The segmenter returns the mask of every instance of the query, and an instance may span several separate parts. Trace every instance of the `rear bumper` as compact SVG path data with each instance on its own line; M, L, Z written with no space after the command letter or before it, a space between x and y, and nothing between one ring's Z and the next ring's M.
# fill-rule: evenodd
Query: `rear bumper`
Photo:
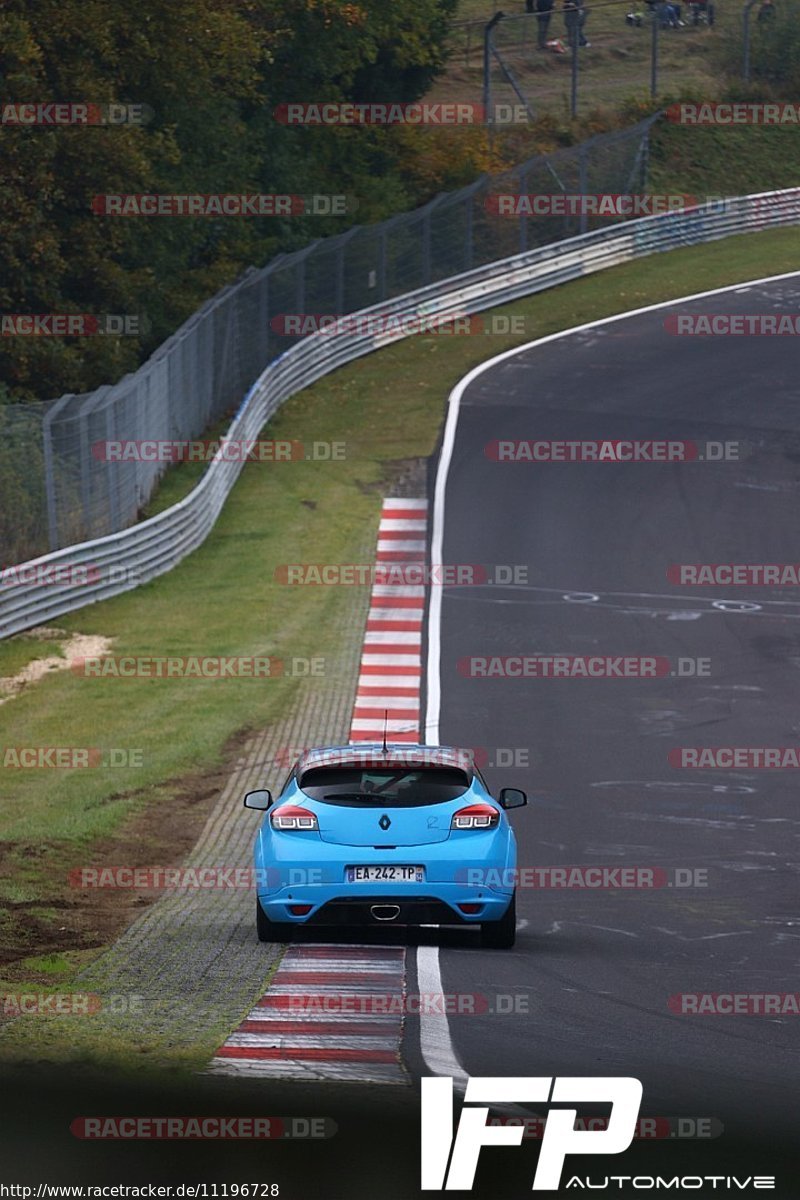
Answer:
M500 920L505 913L511 900L511 893L503 893L482 889L479 896L477 890L455 885L433 888L425 884L401 886L388 884L381 890L372 884L367 891L332 892L328 889L292 888L290 897L285 894L260 896L259 901L265 913L272 921L302 925L331 926L360 926L449 924L466 925ZM307 914L298 917L292 910L294 905L309 905L313 906ZM477 910L466 914L459 908L464 903Z

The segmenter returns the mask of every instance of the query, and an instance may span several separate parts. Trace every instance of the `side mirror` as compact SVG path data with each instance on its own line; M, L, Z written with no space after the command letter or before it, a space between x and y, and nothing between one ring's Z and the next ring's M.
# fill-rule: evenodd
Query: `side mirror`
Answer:
M264 789L249 792L245 795L243 803L244 807L260 811L265 811L272 805L273 801L272 795L269 790Z
M500 791L499 798L499 804L505 809L519 808L527 805L527 797L525 792L519 789L513 788L504 788Z

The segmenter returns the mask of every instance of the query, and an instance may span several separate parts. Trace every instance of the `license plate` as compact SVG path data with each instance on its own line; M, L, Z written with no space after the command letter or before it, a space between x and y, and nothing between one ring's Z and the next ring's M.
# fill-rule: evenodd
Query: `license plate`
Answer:
M424 882L425 874L424 867L420 866L402 865L390 864L392 865L378 865L350 866L346 868L346 880L351 883L364 882L413 882L417 883Z

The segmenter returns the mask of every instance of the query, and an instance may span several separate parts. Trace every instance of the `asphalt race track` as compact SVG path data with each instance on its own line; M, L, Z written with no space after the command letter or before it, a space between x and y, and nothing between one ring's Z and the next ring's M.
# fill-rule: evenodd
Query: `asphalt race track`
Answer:
M491 785L527 788L531 806L513 815L521 867L638 866L708 872L703 886L605 890L520 887L516 949L505 954L444 944L439 955L444 992L520 996L514 1017L493 1012L449 1020L455 1062L469 1075L630 1074L644 1082L644 1113L718 1119L726 1132L708 1147L708 1168L721 1169L737 1136L761 1139L760 1169L769 1169L769 1149L796 1129L798 1016L682 1015L668 999L684 993L785 993L796 989L800 926L797 771L686 769L669 765L668 753L679 747L787 747L797 741L800 710L800 595L796 587L682 586L666 577L672 563L782 563L797 560L800 445L797 345L792 337L675 336L664 329L669 313L790 313L800 311L800 281L794 278L731 290L595 326L509 355L478 374L464 388L454 436L438 466L436 511L443 564L526 565L526 584L444 587L432 642L441 630L439 742L483 747L491 762L515 752L522 766L485 769ZM496 440L677 439L739 443L739 461L641 462L498 462L484 452ZM647 656L710 660L707 677L628 679L468 677L465 657L547 654ZM428 732L435 731L439 706L429 683ZM623 1170L624 1157L603 1169Z
M514 951L481 950L474 930L368 931L364 945L407 944L407 996L445 993L462 1012L407 1017L402 1033L406 1086L212 1075L120 1081L111 1066L72 1072L22 1060L8 1072L9 1109L0 1146L7 1168L22 1178L36 1173L43 1138L52 1149L61 1182L275 1182L282 1200L400 1200L437 1194L420 1191L420 1078L437 1073L455 1077L634 1076L644 1084L642 1114L659 1132L618 1156L569 1160L559 1194L586 1195L564 1187L567 1177L777 1175L773 1197L797 1200L796 1109L800 1015L684 1015L680 996L796 994L800 926L798 770L694 769L671 765L670 751L703 747L791 747L800 742L800 591L797 586L686 586L667 576L674 564L795 563L800 505L800 403L795 338L675 336L663 325L674 313L800 313L800 276L738 288L559 335L480 368L453 395L440 454L430 463L429 530L433 563L526 569L519 581L431 588L423 656L423 703L428 741L476 747L491 788L516 785L528 790L529 807L511 814L519 843L518 936ZM232 1027L258 998L275 952L255 944L250 896L242 895L216 914L166 897L121 940L111 963L128 956L131 981L116 969L117 990L156 992L161 979L177 1005L173 1041L217 999ZM68 1130L75 1117L110 1114L322 1117L337 1124L337 1135L322 1142L80 1142ZM485 453L494 442L528 440L668 440L696 443L701 459L671 462L500 462ZM651 678L472 677L470 660L539 654L669 660L665 673ZM539 1145L534 1137L520 1147L482 1150L472 1197L512 1200L530 1194ZM215 819L226 841L209 843L210 861L250 862L251 827L241 825L239 795L253 768L244 763ZM566 868L639 871L639 888L526 886ZM320 694L308 717L320 737L346 736L351 704ZM706 1197L755 1194L752 1184L696 1185L655 1195ZM706 443L736 443L739 458L708 461ZM546 1115L534 1104L519 1104L505 1116ZM628 1185L607 1185L604 1195L643 1195ZM671 674L699 660L707 674ZM303 745L301 725L278 739ZM310 941L337 941L317 930Z

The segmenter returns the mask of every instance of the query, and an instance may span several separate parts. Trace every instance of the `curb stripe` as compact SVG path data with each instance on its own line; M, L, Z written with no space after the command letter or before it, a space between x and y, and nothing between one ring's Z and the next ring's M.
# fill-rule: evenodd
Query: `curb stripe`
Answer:
M409 1083L400 1059L405 993L405 948L309 944L289 947L267 991L216 1053L208 1070L211 1074L401 1084Z
M397 742L414 743L420 738L420 702L422 631L426 586L402 582L402 571L398 571L401 583L374 583L371 594L349 741L382 741L385 721L387 730ZM428 505L425 499L386 498L383 504L377 539L376 561L425 563Z
M290 1047L272 1047L231 1045L227 1042L217 1053L217 1058L242 1058L255 1061L275 1059L286 1060L331 1061L356 1063L366 1061L385 1063L397 1063L397 1054L393 1051L353 1049L344 1048Z

